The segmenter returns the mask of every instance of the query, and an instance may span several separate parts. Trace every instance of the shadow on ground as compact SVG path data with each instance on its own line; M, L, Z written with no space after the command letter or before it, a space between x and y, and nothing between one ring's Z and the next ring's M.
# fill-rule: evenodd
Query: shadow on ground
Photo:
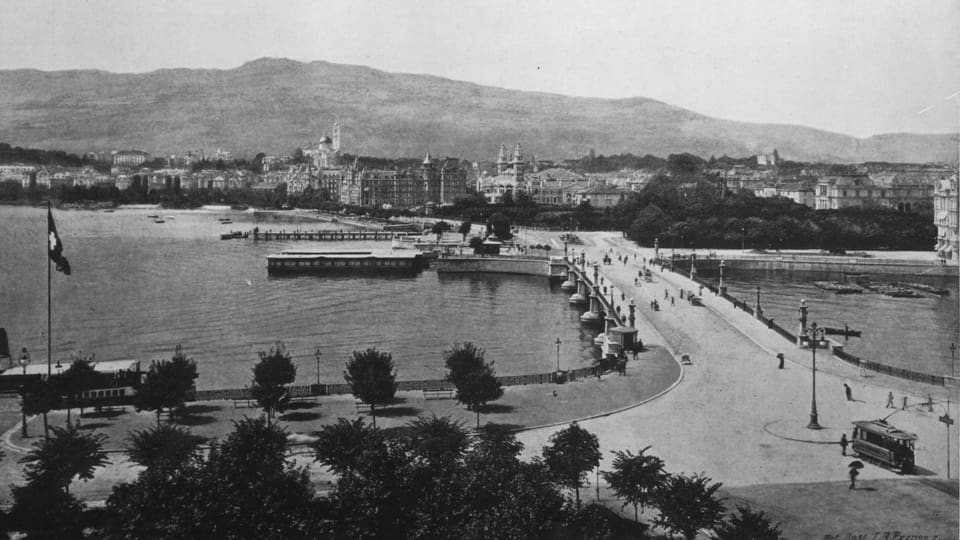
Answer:
M316 420L323 416L318 412L302 412L299 411L287 413L279 417L281 420L293 422L300 422Z

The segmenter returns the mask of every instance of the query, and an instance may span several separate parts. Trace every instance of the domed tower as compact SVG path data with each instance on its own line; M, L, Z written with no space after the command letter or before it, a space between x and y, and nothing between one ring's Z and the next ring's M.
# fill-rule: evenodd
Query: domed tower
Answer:
M517 143L514 150L511 165L514 170L514 174L517 182L522 182L524 178L524 172L525 164L523 161L522 156L521 145Z
M506 152L505 145L501 144L498 157L497 164L497 174L499 175L504 174L507 168L508 163L506 159Z

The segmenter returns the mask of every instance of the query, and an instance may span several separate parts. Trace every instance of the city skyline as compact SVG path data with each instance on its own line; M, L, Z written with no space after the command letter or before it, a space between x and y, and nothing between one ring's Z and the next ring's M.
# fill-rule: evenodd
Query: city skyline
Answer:
M589 5L567 2L458 2L455 7L438 2L392 3L369 1L346 4L287 1L280 9L266 2L123 2L92 0L81 3L12 1L0 27L0 69L97 69L115 72L146 72L169 68L232 68L263 56L358 65L394 72L419 73L511 89L600 98L648 97L718 118L757 123L797 124L860 137L886 133L956 133L958 124L957 103L943 99L960 89L960 45L951 32L960 24L960 4L933 0L918 2L779 2L774 5L748 0L718 4L701 2L670 3L606 1Z

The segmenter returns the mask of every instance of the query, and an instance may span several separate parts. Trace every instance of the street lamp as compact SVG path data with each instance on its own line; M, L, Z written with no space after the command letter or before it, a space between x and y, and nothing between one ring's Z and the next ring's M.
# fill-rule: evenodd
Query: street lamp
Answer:
M315 352L316 363L317 369L317 385L319 388L320 382L320 357L323 355L318 347Z
M812 396L810 416L810 421L806 428L817 430L822 429L818 422L818 416L816 404L816 350L819 342L825 334L825 330L821 328L815 322L810 325L808 333L812 354Z
M556 371L560 373L560 350L561 340L558 336L555 343L557 348L557 366Z
M956 343L951 343L949 348L951 353L951 375L956 377L955 366L955 354L957 350L957 346Z
M741 225L741 252L745 251L745 226Z
M23 374L26 375L26 367L30 362L30 355L27 348L23 347L18 359L19 362L23 369Z

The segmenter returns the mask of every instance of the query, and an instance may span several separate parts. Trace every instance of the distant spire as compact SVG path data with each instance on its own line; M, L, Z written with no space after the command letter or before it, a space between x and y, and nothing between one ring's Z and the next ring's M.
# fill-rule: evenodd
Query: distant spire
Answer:
M501 144L499 151L499 154L497 162L498 164L502 163L506 163L506 152L505 145Z
M521 147L520 143L517 143L514 150L512 163L516 164L517 163L522 163L522 154Z

